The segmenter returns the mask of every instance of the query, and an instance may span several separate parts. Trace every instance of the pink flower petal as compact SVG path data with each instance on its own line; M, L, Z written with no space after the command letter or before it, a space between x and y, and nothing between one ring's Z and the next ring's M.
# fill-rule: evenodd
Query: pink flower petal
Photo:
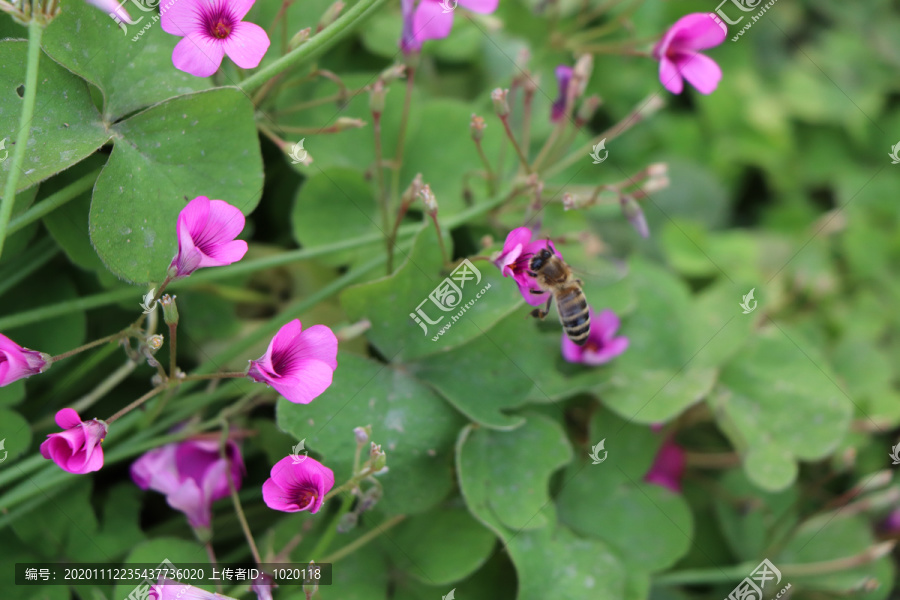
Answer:
M56 424L63 429L70 429L82 423L82 421L77 412L71 408L63 408L56 413L55 418Z
M614 339L604 346L598 351L586 350L582 357L582 362L587 365L596 366L604 364L608 362L625 351L630 343L627 337L619 337Z
M200 7L201 2L194 0L176 0L171 6L162 11L160 17L160 23L163 30L170 34L180 36L187 36L193 34L205 32L202 18L203 12Z
M561 345L561 352L563 357L567 362L574 363L581 363L582 361L583 348L570 340L567 335L563 331Z
M688 50L698 50L710 48L719 45L724 41L727 34L716 22L714 13L692 13L680 18L671 28L674 32L670 44L672 48Z
M296 503L296 495L283 489L272 479L267 479L262 486L262 493L265 504L272 509L287 512L296 512L301 509Z
M174 67L197 77L209 77L218 70L224 56L224 45L221 41L208 37L205 33L191 32L177 44L172 55Z
M334 369L325 363L317 360L305 360L303 364L303 371L301 377L289 377L271 381L271 386L284 397L294 403L307 404L323 393L332 383Z
M680 94L683 90L683 81L680 73L674 62L665 57L660 60L659 73L659 79L663 86L670 92L674 94Z
M233 62L242 68L248 69L258 66L270 45L270 41L265 31L259 26L253 23L245 22L239 22L234 27L230 34L224 41L224 51ZM253 0L248 3L252 6Z
M336 358L338 346L337 338L329 327L319 324L311 327L296 336L296 340L290 349L285 349L291 353L291 359L296 361L315 360L323 362L333 370L337 369L337 362ZM276 349L280 341L276 335ZM295 320L298 328L300 327L300 320ZM298 371L303 372L302 367L297 367Z
M679 55L677 62L677 67L683 77L690 83L700 92L704 94L710 94L715 90L722 76L721 70L717 63L712 59L702 54L696 53Z
M597 314L591 309L590 315L592 320L592 331L596 328L600 340L605 343L611 341L620 326L620 321L615 312L609 309L604 309Z
M255 1L256 0L227 0L228 7L231 14L234 19L239 21L243 19L252 7Z
M171 507L184 513L187 517L189 522L192 527L209 527L211 520L211 512L209 504L203 497L202 491L197 483L192 479L187 479L181 483L180 487L166 497L168 503Z
M440 2L436 0L421 0L415 12L413 19L413 34L417 40L442 39L448 36L452 28L453 18L453 12L444 13Z

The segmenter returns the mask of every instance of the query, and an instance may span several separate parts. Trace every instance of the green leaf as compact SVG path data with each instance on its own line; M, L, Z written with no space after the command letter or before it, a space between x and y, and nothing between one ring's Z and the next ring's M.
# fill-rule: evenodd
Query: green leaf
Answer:
M97 529L98 523L90 503L92 484L91 478L83 478L66 491L64 507L52 503L42 509L40 518L21 518L13 522L12 529L21 542L33 550L42 554L46 560L77 559L86 562L108 560L101 547L94 543L93 536Z
M462 282L461 298L454 292L453 297L458 303L449 308L429 299L429 295L451 275L450 270L442 270L442 258L434 228L429 226L420 231L406 261L390 276L371 282L347 288L341 295L341 303L351 321L367 319L373 324L366 336L391 361L404 361L449 350L484 334L521 302L516 286L509 280L504 281L498 269L483 261L472 265L478 272L478 277ZM427 325L427 332L410 315L420 311L425 313L425 318L437 323ZM450 253L449 240L444 240ZM484 289L482 297L476 297Z
M306 249L311 249L324 245L332 244L339 240L356 238L377 233L384 233L379 212L372 194L372 186L356 171L348 168L334 167L315 173L305 181L297 193L291 213L291 217L295 239ZM356 262L359 258L369 260L375 250L384 251L384 242L379 241L368 246L327 255L322 259L329 264L338 265Z
M105 271L105 267L92 246L89 233L89 216L92 191L87 191L74 199L43 217L43 222L53 238L74 264L81 268L92 271ZM98 153L62 173L41 186L42 195L61 190L67 185L94 170L103 166L107 159L106 155Z
M685 284L666 271L641 260L636 260L631 264L630 275L637 298L638 306L633 316L623 323L620 334L629 337L629 346L625 353L612 362L611 386L603 392L603 402L618 414L641 423L666 422L705 396L715 382L716 370L693 362L694 358L708 340L700 340L694 324L697 319Z
M750 561L763 555L772 539L779 539L793 528L797 523L796 506L798 491L792 487L776 493L767 492L754 485L740 469L727 471L719 482L723 489L728 490L728 498L717 495L713 496L714 507L718 523L734 554L741 560Z
M463 495L471 512L484 523L496 530L502 527L515 530L540 528L549 525L541 508L550 502L548 490L550 475L572 459L572 451L565 433L557 423L539 414L530 414L525 424L517 429L503 432L468 428L462 433L458 442L457 466Z
M653 432L649 427L630 423L606 411L597 411L591 419L589 446L605 441L606 459L596 465L586 459L572 464L564 478L565 484L558 497L560 519L577 533L606 542L626 565L632 574L642 573L638 579L645 580L649 574L670 567L688 551L693 537L693 519L685 499L661 486L645 483L643 479L664 439L662 434Z
M277 422L280 428L298 439L306 439L306 447L322 455L322 463L335 471L336 486L350 477L355 446L352 428L372 424L372 440L381 445L387 455L388 473L378 477L384 487L384 497L379 503L389 515L418 513L429 509L446 496L452 486L451 469L452 443L462 422L455 412L423 384L412 378L401 369L381 364L353 355L340 353L333 384L318 398L308 405L293 404L283 398L278 401L276 412ZM287 457L291 449L287 447L282 450Z
M548 507L541 512L541 519L551 525L537 529L523 531L511 538L508 544L509 553L518 573L518 600L544 600L548 598L589 598L593 600L620 600L624 598L626 572L624 566L616 557L607 545L600 541L578 537L563 525L553 523L553 511Z
M262 165L252 106L244 94L232 87L172 98L113 126L118 142L95 186L90 215L91 240L105 265L119 277L138 284L161 281L177 249L176 234L177 215L187 202L200 195L228 202L247 214L257 206L262 190Z
M710 398L710 405L720 426L738 450L745 455L745 469L750 480L764 490L777 491L791 484L797 473L797 460L817 460L829 455L848 431L852 412L852 405L836 383L824 360L808 347L802 350L780 329L768 331L749 342L742 353L722 371L719 388ZM797 427L797 423L806 423L806 427Z
M441 217L461 212L466 206L463 196L464 175L484 168L469 134L469 126L474 107L455 100L442 99L429 101L421 110L420 121L423 125L410 135L405 152L401 181L409 181L418 173L422 172L424 182L429 184L437 199ZM486 135L482 142L487 157L497 156L503 125L496 123L498 130L492 135ZM475 191L483 189L480 178L472 178Z
M407 519L391 532L390 541L384 544L397 566L423 582L433 585L447 584L461 580L481 567L489 557L496 541L494 534L478 522L463 508L437 509L437 510Z
M110 136L93 104L85 82L58 65L46 56L42 56L39 65L39 82L26 152L17 184L17 192L28 188L90 155L108 140ZM12 155L16 133L19 128L19 118L22 100L16 90L25 83L27 41L0 41L0 87L5 93L4 110L0 111L0 130L6 134L6 148L0 151L0 156ZM0 165L0 186L4 185L13 161L5 159Z
M113 122L132 112L172 97L208 88L211 82L206 78L198 78L175 68L172 62L172 51L181 38L164 32L159 21L158 11L155 7L146 12L138 2L126 6L135 25L127 25L127 33L105 12L80 0L61 0L61 14L48 25L42 41L43 48L54 60L99 88L104 98L103 119L108 122ZM72 37L77 30L79 37Z

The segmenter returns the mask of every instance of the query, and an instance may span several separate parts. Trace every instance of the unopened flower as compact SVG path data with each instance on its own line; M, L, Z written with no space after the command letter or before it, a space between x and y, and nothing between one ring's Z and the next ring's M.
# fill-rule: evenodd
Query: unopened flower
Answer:
M590 313L590 330L587 339L583 345L578 345L573 342L563 333L562 340L562 355L565 360L572 363L580 363L593 366L604 364L621 354L627 349L629 342L627 337L614 337L620 325L620 321L617 315L611 310L605 309L598 314L591 308Z
M474 141L480 141L483 137L484 129L487 127L483 118L473 113L470 122L470 130L471 136Z
M0 388L13 382L42 372L48 368L51 364L49 355L20 346L0 333Z
M495 88L490 95L497 115L501 117L506 117L510 112L510 108L508 102L508 90L500 88Z
M236 489L240 489L245 469L239 446L232 440L227 441L226 450L227 460L220 455L218 440L189 439L184 441L161 446L146 453L133 463L130 470L133 481L143 490L151 489L165 495L169 505L185 514L191 526L196 529L208 528L211 523L211 506L213 502L230 494L229 477Z
M254 0L178 0L161 14L161 26L165 32L184 38L175 46L172 56L173 63L177 69L199 77L208 77L217 71L226 53L238 67L246 69L257 67L271 43L264 29L253 23L241 21L253 5Z
M210 200L204 196L199 196L187 204L180 213L177 222L178 251L169 267L169 273L176 278L188 276L198 268L227 265L239 261L247 251L248 247L246 241L233 239L244 229L245 218L239 209L221 200Z
M282 327L271 341L265 354L257 360L251 360L247 375L255 381L268 384L291 402L305 404L309 403L327 389L332 383L333 372L337 367L337 339L331 329L323 325L315 325L303 331L300 320L295 319Z
M557 122L563 118L567 107L568 91L573 73L572 67L564 65L560 65L556 67L555 74L558 83L559 93L551 108L551 122Z
M46 459L51 459L61 468L69 473L82 474L99 470L103 465L104 458L101 443L107 434L108 428L105 422L95 419L83 422L77 412L71 408L64 408L56 413L55 420L58 426L65 431L49 434L40 447L40 453Z
M407 54L420 49L423 42L427 40L442 39L448 36L452 28L454 10L458 5L471 11L484 14L493 13L496 9L500 0L419 0L417 7L415 0L401 0L401 10L403 18L403 30L400 43L401 49Z
M680 94L683 89L683 78L704 94L709 94L715 90L722 76L721 69L714 60L698 52L721 44L726 36L726 31L715 22L713 13L690 13L675 22L653 49L653 57L660 61L659 74L660 81L667 90L675 94Z
M503 248L493 259L494 264L500 269L504 277L513 277L525 301L532 306L539 306L547 301L548 293L542 291L534 278L527 274L531 257L543 249L548 248L558 256L560 256L550 240L540 240L532 241L532 231L527 227L521 227L511 231L506 238Z
M681 492L681 482L685 469L685 451L669 437L660 448L649 471L645 474L644 481L665 487L676 493Z
M620 198L620 206L623 214L629 222L640 235L645 238L649 237L649 230L645 215L636 200L631 195L622 195Z
M265 481L262 487L263 498L266 505L275 510L286 512L295 512L307 510L314 515L321 508L325 497L334 485L334 471L311 458L295 464L289 455L277 462L271 469L270 478Z

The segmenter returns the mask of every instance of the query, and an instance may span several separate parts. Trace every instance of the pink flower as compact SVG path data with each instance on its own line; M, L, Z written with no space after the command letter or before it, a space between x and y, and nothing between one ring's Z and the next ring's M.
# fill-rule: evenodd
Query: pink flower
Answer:
M16 381L42 372L51 365L49 355L22 347L17 344L4 335L0 334L0 388Z
M334 484L333 471L312 458L308 457L300 463L295 463L293 457L289 456L278 461L271 470L269 479L264 482L262 489L264 502L272 509L287 512L295 512L308 510L314 515L321 507L325 497Z
M401 47L408 38L414 40L413 44L418 44L418 49L425 40L442 39L448 36L452 28L454 8L458 6L456 0L420 0L412 16L411 25L408 18L413 0L401 0L408 5L403 7L404 23L404 34L401 40ZM496 10L499 0L459 0L458 5L477 13L488 14Z
M317 397L331 385L334 371L337 367L337 339L331 329L323 325L314 325L303 332L300 320L295 319L282 327L271 341L265 354L257 360L251 360L247 375L253 380L269 385L290 401L296 403L307 404Z
M556 67L555 73L559 88L559 94L551 109L551 122L557 122L563 117L565 113L569 84L573 74L573 69L565 65L560 65Z
M240 260L245 254L248 248L246 241L233 239L244 229L245 218L239 209L221 200L210 200L204 196L198 196L184 207L179 215L177 222L178 252L169 266L169 273L176 278L188 276L198 268L229 265Z
M57 425L66 431L50 434L40 447L40 452L45 459L51 459L61 468L69 473L82 474L99 470L103 465L103 452L101 444L108 431L106 423L97 419L83 422L76 411L70 408L64 408L57 412L55 418Z
M156 584L150 586L149 591L148 600L234 600L233 598L211 592L206 591L200 588L180 583L160 576Z
M681 490L681 482L685 469L685 451L670 438L661 446L650 469L644 477L644 481L663 486L678 494Z
M721 69L714 60L696 51L713 47L723 43L727 33L717 24L713 13L691 13L677 20L653 49L653 57L660 61L659 75L660 81L667 90L675 94L680 94L683 89L683 78L693 85L700 93L709 94L715 90L722 76Z
M402 26L402 30L400 42L400 47L404 54L408 54L419 51L422 46L422 41L416 38L413 28L413 18L415 7L415 0L401 0Z
M161 26L165 32L184 38L175 46L172 57L175 68L198 77L208 77L218 69L226 53L237 66L245 69L257 67L270 44L270 40L264 30L256 24L242 21L252 6L255 0L177 0L174 4L161 12Z
M527 274L531 257L545 248L552 250L557 256L561 256L549 239L531 241L532 231L526 227L521 227L511 231L506 238L502 251L493 259L494 264L500 269L504 277L512 276L526 302L533 306L539 306L547 301L548 293L542 291L534 278Z
M605 309L597 315L591 307L590 312L590 329L587 340L580 346L571 341L564 333L562 337L562 355L565 360L572 363L580 363L593 366L604 364L621 354L627 349L629 342L627 337L614 337L620 325L620 321L616 314L610 309Z
M142 489L152 489L165 495L170 506L185 513L191 526L195 528L209 528L211 521L211 506L213 502L230 494L229 476L236 489L240 488L245 469L240 450L236 443L229 440L226 447L227 460L220 457L218 440L189 439L184 441L161 446L142 455L131 467L132 480Z

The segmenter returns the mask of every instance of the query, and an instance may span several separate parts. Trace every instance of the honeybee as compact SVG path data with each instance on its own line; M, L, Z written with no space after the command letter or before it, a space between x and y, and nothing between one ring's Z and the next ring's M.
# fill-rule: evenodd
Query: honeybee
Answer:
M582 282L574 276L572 270L563 260L545 247L529 259L527 274L533 277L542 291L530 290L533 294L551 293L544 308L536 308L530 313L534 317L542 319L548 314L552 300L556 299L560 321L566 334L571 341L580 346L586 343L590 329L590 317L588 304L581 286Z

